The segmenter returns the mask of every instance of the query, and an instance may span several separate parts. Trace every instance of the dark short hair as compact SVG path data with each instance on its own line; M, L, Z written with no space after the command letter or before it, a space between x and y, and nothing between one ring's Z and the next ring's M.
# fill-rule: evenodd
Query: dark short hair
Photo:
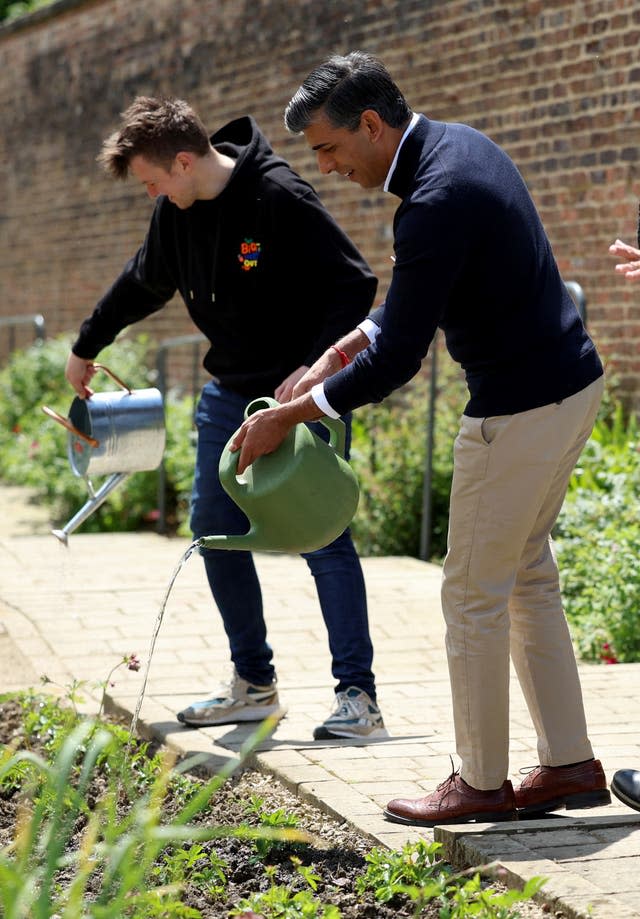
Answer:
M402 127L411 116L411 111L403 95L382 63L370 54L360 51L355 51L344 56L334 55L312 71L294 95L286 108L284 118L286 128L292 133L300 133L310 125L317 111L321 109L333 127L355 131L359 126L362 113L368 109L374 110L391 127Z
M131 159L140 155L168 171L178 153L184 151L203 156L209 152L209 140L205 127L193 109L185 101L178 99L139 96L121 115L122 121L120 127L104 141L98 161L109 174L116 178L124 179L128 175Z

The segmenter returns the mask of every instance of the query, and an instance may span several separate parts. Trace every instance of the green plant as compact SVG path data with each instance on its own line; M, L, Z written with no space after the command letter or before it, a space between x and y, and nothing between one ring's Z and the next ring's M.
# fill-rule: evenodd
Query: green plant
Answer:
M483 919L518 919L520 913L514 905L531 900L542 888L544 880L540 878L533 878L527 882L522 890L512 889L497 891L484 883L480 874L477 870L467 881L460 874L458 883L449 887L446 892L439 913L439 919L466 919L473 916Z
M10 21L18 17L26 14L42 7L51 5L55 0L0 0L0 22Z
M485 919L515 919L519 914L512 909L514 903L530 900L543 886L544 880L536 877L526 884L523 890L499 891L483 882L479 870L465 871L455 874L451 866L439 860L441 844L436 842L429 844L422 840L414 844L406 844L401 851L394 852L378 848L374 849L366 856L367 870L358 881L357 887L360 892L370 889L381 902L389 902L399 897L408 897L414 905L416 917L420 916L426 905L434 900L439 902L439 919L464 919L473 915ZM487 873L493 866L485 866Z
M298 873L307 886L301 890L294 891L288 887L274 884L275 868L266 867L265 871L271 880L271 885L267 891L241 900L231 912L231 916L238 916L248 911L258 912L268 919L318 919L340 919L341 913L337 907L325 904L314 895L318 878L307 871L301 870L301 866L294 861Z
M629 415L619 402L606 401L572 476L567 497L554 532L556 543L564 604L578 652L585 659L610 663L640 660L640 621L636 613L640 602L640 529L636 510L640 496L640 460L638 423L635 415Z
M201 785L179 811L163 824L163 803L173 775L170 758L165 755L144 793L129 798L131 806L122 810L121 759L111 769L113 749L122 748L123 738L90 720L80 720L66 736L51 764L31 751L0 752L0 784L27 763L39 780L31 782L32 806L25 811L13 845L0 849L0 897L3 919L48 919L89 915L94 919L120 919L129 915L138 919L154 916L197 917L198 912L180 906L179 889L186 880L207 884L219 891L223 885L223 866L210 858L208 866L201 866L200 842L231 834L249 840L255 836L307 840L307 835L292 829L194 826L191 821L206 808L211 798L252 750L273 730L273 720L266 719L239 753L216 776ZM102 763L109 782L106 792L90 807L88 800L89 781ZM182 855L162 856L169 847L187 843ZM70 845L79 828L81 832L80 845ZM168 883L153 885L154 877ZM186 762L180 767L183 772L192 766Z
M227 885L226 870L228 866L225 862L217 857L215 853L207 852L201 844L196 843L187 848L174 848L164 853L160 864L153 868L152 875L161 885L189 883L205 890L216 899L223 895Z
M18 696L23 712L23 728L26 738L32 742L38 742L54 756L63 738L76 723L78 716L75 708L71 709L60 704L54 697L44 694L37 694L32 691L28 691ZM77 699L78 682L74 681L67 695L68 699Z
M365 857L367 868L364 875L357 880L357 889L361 894L366 890L372 890L377 900L387 902L411 888L423 888L435 884L435 890L440 891L445 889L446 882L451 875L452 869L438 858L442 845L436 842L430 843L421 840L415 844L406 844L400 851L391 851L381 848L374 848Z
M274 811L265 811L263 806L264 802L259 796L252 795L245 807L245 811L257 817L259 826L269 828L296 828L298 822L296 816L286 812L283 808L279 808ZM257 837L254 841L254 846L259 859L265 859L274 848L282 847L283 843L268 837L264 838Z

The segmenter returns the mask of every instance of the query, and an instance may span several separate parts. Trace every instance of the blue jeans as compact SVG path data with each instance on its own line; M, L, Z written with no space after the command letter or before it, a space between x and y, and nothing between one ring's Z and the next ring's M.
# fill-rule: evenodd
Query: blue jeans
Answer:
M365 691L375 700L376 696L372 667L373 650L369 632L365 586L360 562L348 530L326 547L303 555L314 578L321 609L328 634L333 676L338 682L335 691L342 691L353 685ZM261 588L251 553L237 550L202 550L206 572L213 597L219 609L230 645L231 658L239 675L253 684L267 685L275 675L263 612ZM226 443L243 421L246 399L211 381L203 387L196 413L198 442L191 512L191 527L195 539L208 535L233 535L246 533L250 527L247 517L226 493L219 482L218 471L219 460ZM322 424L309 425L322 438L328 441L328 432ZM350 419L347 419L347 453L350 437Z

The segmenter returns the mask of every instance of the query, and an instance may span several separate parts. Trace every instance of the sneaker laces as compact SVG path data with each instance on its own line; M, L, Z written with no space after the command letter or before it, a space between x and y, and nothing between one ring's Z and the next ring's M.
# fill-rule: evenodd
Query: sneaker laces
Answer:
M338 692L336 695L336 700L334 708L331 714L332 717L342 713L346 716L358 716L362 710L362 702L358 701L358 698L349 698L346 692Z
M235 698L233 694L236 685L240 678L234 666L231 667L226 678L221 679L210 695L210 700L228 698Z

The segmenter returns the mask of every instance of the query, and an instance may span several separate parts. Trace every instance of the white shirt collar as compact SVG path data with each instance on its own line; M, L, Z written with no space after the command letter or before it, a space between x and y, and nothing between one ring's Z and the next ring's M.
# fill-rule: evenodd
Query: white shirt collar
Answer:
M402 146L405 140L414 128L419 118L419 113L413 113L409 124L402 136L397 148L392 162L383 187L384 192L389 191L389 186L396 167L399 154Z

